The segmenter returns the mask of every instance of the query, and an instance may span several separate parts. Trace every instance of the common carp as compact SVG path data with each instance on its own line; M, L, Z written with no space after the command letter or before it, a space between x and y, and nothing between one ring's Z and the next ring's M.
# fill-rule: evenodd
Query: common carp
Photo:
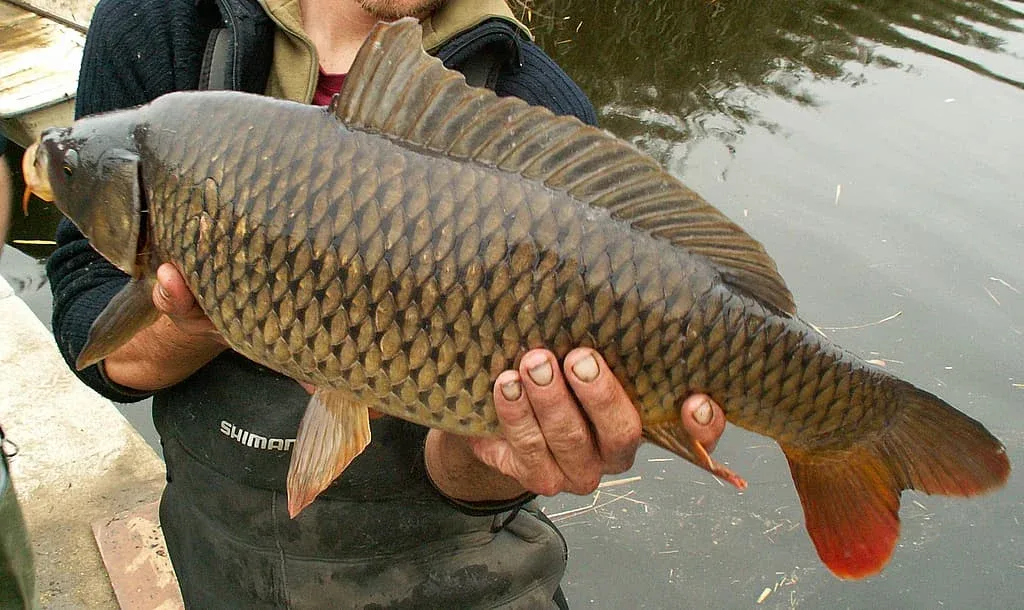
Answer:
M644 438L742 487L741 478L713 460L681 427L680 404L692 392L708 393L721 405L730 422L777 440L789 462L811 537L823 562L839 577L858 578L881 571L897 540L901 490L969 497L1004 484L1011 468L1003 446L982 425L942 401L835 346L798 318L792 295L761 244L634 147L582 122L473 87L423 52L419 24L406 20L376 27L360 51L340 95L326 109L234 92L186 92L167 94L142 107L84 118L69 128L48 130L26 155L24 165L31 191L57 204L102 255L133 278L97 318L76 366L89 367L158 318L151 299L156 267L169 260L179 266L197 302L236 352L317 389L300 426L287 483L292 516L315 498L369 442L368 408L462 435L498 434L491 391L495 378L530 348L546 346L562 357L575 346L593 346L603 355L641 413Z

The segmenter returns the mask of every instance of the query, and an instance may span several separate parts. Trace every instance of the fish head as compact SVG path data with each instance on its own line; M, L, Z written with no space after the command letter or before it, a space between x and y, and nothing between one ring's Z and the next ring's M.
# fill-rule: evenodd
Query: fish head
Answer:
M62 213L78 227L97 251L118 268L136 278L140 277L142 268L139 258L145 236L144 207L138 154L135 150L133 130L115 113L80 120L70 127L48 129L26 151L22 164L26 187L23 204L27 212L29 194L34 194L46 201L55 203Z

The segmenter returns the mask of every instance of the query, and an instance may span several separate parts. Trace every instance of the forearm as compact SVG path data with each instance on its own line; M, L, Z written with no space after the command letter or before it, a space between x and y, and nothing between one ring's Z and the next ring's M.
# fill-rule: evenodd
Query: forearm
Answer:
M135 335L132 340L107 356L102 365L107 378L115 384L142 391L152 391L168 387L185 379L227 348L211 336L186 335L167 315L162 315L154 324Z
M504 475L479 460L473 452L466 437L446 433L432 429L427 436L424 455L428 475L436 488L443 494L455 500L466 502L497 502L518 498L527 492L515 479Z

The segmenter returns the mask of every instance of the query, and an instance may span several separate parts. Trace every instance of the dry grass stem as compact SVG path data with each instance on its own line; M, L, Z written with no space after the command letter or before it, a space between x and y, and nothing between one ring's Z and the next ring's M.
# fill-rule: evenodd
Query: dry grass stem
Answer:
M861 329L879 325L895 319L903 314L902 310L901 310L887 317L877 321L853 326L831 327L816 327L812 325L813 328L820 333L823 330L829 331L852 330Z
M553 522L562 521L571 517L594 511L624 499L629 500L647 507L646 503L628 498L636 492L632 490L623 495L612 494L608 492L603 492L599 490L595 494L592 501L589 505L552 514L547 517ZM612 499L599 503L597 503L603 493L612 496Z
M988 296L998 305L996 306L1001 306L1000 302L997 298L988 288L983 286L984 291L988 294Z
M808 322L807 322L809 326L821 336L823 337L827 337L827 336L823 331L822 329L812 323Z
M10 242L16 245L56 245L56 242L52 240L42 239L15 239Z
M1018 294L1021 294L1021 291L1016 288L1008 283L1004 280L1000 278L990 276L988 279L997 282L1001 284L1012 291Z
M642 476L636 476L620 479L606 481L602 481L598 486L598 489L604 489L617 486L635 482L642 480Z

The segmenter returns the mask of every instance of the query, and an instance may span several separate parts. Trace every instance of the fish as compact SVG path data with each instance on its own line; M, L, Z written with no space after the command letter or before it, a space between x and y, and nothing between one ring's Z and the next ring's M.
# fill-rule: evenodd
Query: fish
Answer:
M298 430L287 482L290 515L296 516L370 443L369 409L454 433L478 437L501 434L492 396L493 381L531 348L547 347L560 357L577 346L591 346L601 353L640 413L644 438L742 488L746 481L710 456L682 427L680 405L693 392L710 394L731 423L776 440L788 461L810 536L822 561L840 578L860 578L880 572L898 541L900 493L906 489L965 498L1001 487L1011 472L1005 448L984 426L937 397L841 349L799 318L792 294L763 245L635 147L594 126L468 84L423 51L418 22L405 20L376 26L359 52L342 91L326 109L230 91L169 93L137 108L85 117L67 128L46 130L22 161L30 191L58 206L106 259L132 277L95 320L76 367L95 364L159 317L150 298L159 264L176 263L198 303L233 350L258 363L316 388Z

